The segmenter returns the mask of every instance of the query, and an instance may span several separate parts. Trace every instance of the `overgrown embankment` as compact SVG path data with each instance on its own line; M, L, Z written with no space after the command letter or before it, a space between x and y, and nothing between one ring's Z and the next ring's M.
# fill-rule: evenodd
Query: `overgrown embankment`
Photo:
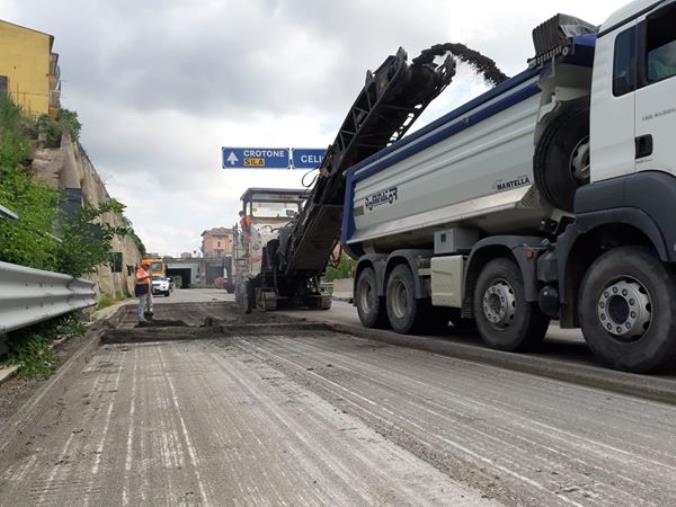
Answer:
M0 219L0 260L38 269L61 272L77 277L86 276L95 278L101 266L113 264L113 245L129 235L142 250L142 244L131 228L131 224L123 215L124 205L108 197L91 202L83 194L80 208L66 212L64 190L56 184L36 175L31 166L36 149L59 151L65 137L79 147L77 141L81 126L75 113L63 109L59 122L45 116L35 120L24 115L19 107L3 96L0 100L0 204L18 215L18 220ZM14 362L21 364L25 375L46 375L54 365L54 358L48 345L57 337L72 334L77 318L67 316L10 334L7 341L9 356ZM120 297L116 291L111 297Z

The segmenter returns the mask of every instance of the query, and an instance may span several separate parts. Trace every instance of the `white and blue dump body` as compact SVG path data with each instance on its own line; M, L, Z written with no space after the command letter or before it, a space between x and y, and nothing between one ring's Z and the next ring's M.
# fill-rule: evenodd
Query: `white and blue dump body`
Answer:
M444 116L350 168L347 175L341 243L355 257L371 252L385 252L401 248L431 248L435 231L459 225L477 229L485 234L526 233L535 229L543 219L551 215L553 209L540 196L534 184L533 163L536 130L543 98L540 83L549 70L549 64L528 69ZM561 59L560 63L592 68L596 36L592 35L573 37L568 55Z

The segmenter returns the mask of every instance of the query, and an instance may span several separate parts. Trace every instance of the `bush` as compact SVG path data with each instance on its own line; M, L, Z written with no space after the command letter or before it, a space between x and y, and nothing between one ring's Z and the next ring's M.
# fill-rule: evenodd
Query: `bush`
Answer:
M99 310L106 308L120 301L127 299L127 297L122 293L117 293L117 291L114 295L104 294L100 294L96 309Z
M31 154L31 143L26 133L27 121L22 117L20 109L5 97L0 97L0 203L17 213L21 220L15 221L0 219L0 260L48 270L54 269L56 265L56 241L51 234L53 224L57 214L58 191L44 184L32 180L24 167Z
M65 132L69 133L73 141L78 141L80 134L82 125L79 121L77 113L66 109L61 109L59 115L59 119L55 120L47 115L43 115L38 119L36 131L45 134L45 146L48 148L59 148L61 144L61 140L62 136ZM36 135L32 135L33 139L38 137Z
M77 112L62 108L59 114L59 122L63 129L65 131L69 132L73 141L79 141L80 134L82 126L79 120Z
M118 227L102 222L102 216L107 213L122 214L124 206L116 200L112 199L97 207L86 205L73 217L66 219L59 230L62 239L57 248L57 270L75 276L80 276L94 272L98 265L110 262L112 247L112 241L115 236L122 236L128 234L129 230L124 227Z
M23 117L20 107L16 106L7 96L0 96L0 167L14 167L29 159L31 155L31 147L29 138L26 135L27 120Z
M31 178L25 166L31 155L31 137L34 133L35 124L21 114L21 110L6 97L0 97L0 203L16 212L20 219L15 221L0 219L0 260L35 268L66 273L76 277L93 272L97 265L109 262L113 236L129 234L131 227L114 227L103 222L102 217L107 213L122 215L124 206L115 200L111 200L97 207L85 205L75 217L60 217L58 228L54 228L59 214L59 191ZM63 109L58 123L44 115L38 122L38 127L46 133L48 142L59 146L62 129L67 129L76 140L79 135L81 127L75 112ZM141 240L134 235L139 248L143 247ZM60 236L61 242L57 240L55 236Z
M347 278L351 277L353 273L356 266L356 261L344 255L342 255L340 260L337 266L334 267L332 266L328 268L324 277L327 282L331 282L336 279Z
M79 314L70 314L9 334L8 339L8 345L10 350L9 359L10 364L20 365L20 376L27 378L47 378L56 367L58 360L51 347L54 340L61 338L79 336L84 335L85 327Z

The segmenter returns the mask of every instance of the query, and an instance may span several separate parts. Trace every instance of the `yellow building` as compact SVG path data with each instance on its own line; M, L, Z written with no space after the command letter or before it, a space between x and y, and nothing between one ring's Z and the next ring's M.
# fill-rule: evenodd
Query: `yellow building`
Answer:
M8 93L15 103L21 106L25 112L35 117L48 113L53 119L58 116L60 104L60 73L58 63L58 54L52 52L54 37L48 34L0 20L0 93Z

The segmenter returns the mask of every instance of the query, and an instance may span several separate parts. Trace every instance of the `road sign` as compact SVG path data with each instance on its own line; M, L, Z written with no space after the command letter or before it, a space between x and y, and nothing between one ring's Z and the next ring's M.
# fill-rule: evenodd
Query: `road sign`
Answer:
M320 166L326 150L321 149L292 148L292 160L294 169L314 169Z
M222 161L224 169L287 169L289 166L289 149L285 148L244 148L222 147Z

